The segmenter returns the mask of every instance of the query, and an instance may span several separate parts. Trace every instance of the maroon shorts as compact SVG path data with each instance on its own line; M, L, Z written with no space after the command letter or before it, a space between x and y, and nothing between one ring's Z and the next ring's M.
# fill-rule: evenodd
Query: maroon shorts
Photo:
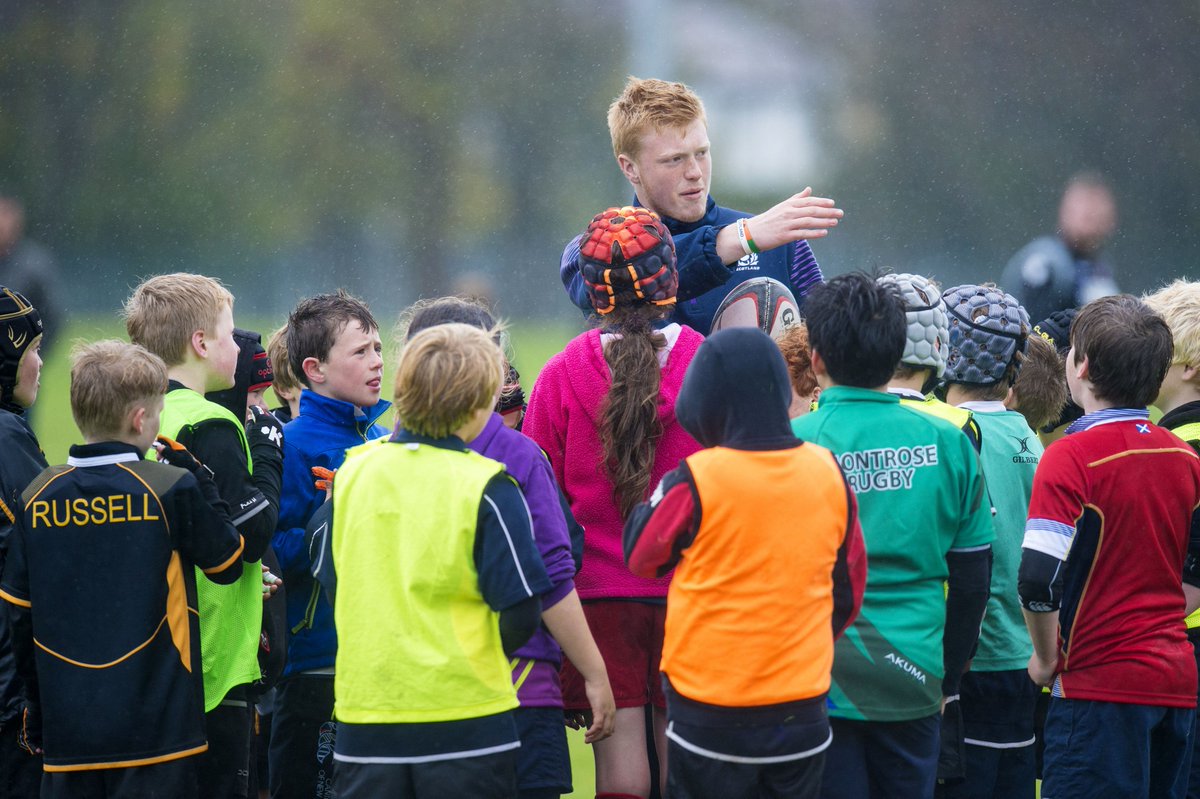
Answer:
M651 704L659 708L667 707L661 681L660 671L666 610L666 605L634 601L593 601L583 603L583 609L593 636L605 663L617 708L640 707ZM582 676L565 657L561 677L564 707L569 710L584 710L589 708Z

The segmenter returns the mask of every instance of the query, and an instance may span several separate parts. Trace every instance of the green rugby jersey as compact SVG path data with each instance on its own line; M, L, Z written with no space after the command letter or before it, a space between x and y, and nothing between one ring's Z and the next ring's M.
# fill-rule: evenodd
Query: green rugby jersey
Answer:
M977 652L972 662L972 671L983 672L1024 669L1028 664L1032 646L1018 599L1017 579L1034 475L1043 451L1042 445L1021 414L1004 409L1002 402L970 402L959 406L971 411L983 434L980 456L991 501L995 509L992 578L986 613L980 634Z
M988 547L994 535L977 456L963 431L944 420L901 405L896 395L836 385L821 393L820 410L792 421L794 434L832 450L857 498L868 559L867 585L860 615L836 645L830 700L831 717L873 721L905 721L929 716L939 711L943 673L944 585L948 572L945 556L952 549L968 550Z

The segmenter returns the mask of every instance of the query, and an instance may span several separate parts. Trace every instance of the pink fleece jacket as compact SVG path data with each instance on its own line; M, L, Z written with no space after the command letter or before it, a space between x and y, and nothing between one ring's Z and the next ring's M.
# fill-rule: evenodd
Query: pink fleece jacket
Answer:
M666 597L671 575L651 580L634 576L624 563L622 542L623 520L612 496L612 485L603 468L604 456L598 430L600 406L611 385L611 372L604 358L599 330L591 330L577 337L547 363L533 386L522 429L549 455L556 477L585 533L584 564L575 581L581 599ZM649 485L652 491L666 472L678 466L682 459L702 449L681 427L674 416L674 405L686 370L704 337L685 325L669 353L662 374L658 413L665 432L658 445Z

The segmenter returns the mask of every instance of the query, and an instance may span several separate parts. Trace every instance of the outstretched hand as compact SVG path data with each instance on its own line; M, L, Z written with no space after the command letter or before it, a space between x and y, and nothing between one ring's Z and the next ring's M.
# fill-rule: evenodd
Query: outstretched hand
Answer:
M845 213L836 207L833 199L812 196L812 189L807 187L802 191L788 198L765 212L747 220L750 234L759 249L765 251L799 240L824 237L831 228L835 227Z

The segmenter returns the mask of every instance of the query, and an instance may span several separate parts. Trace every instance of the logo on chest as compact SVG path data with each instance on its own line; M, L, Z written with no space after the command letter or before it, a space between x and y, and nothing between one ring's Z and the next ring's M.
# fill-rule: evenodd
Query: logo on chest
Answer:
M737 261L733 271L744 271L754 269L758 269L759 263L759 256L756 252L744 256Z

